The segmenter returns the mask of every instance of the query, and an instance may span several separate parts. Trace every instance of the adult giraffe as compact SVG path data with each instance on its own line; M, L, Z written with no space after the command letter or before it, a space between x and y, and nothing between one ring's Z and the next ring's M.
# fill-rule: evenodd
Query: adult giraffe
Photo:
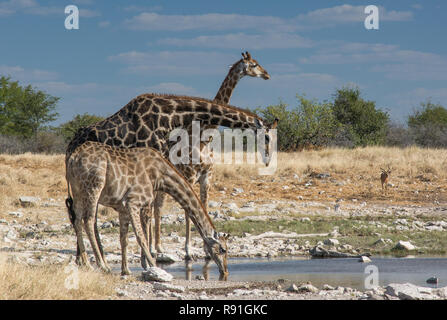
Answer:
M225 105L229 104L230 99L237 84L244 76L257 77L266 80L270 79L270 74L255 60L248 51L242 54L242 58L232 65L227 75L223 81L213 101ZM200 197L204 206L208 211L208 196L213 170L213 164L204 162L201 157L200 163L196 164L178 164L177 167L192 185L199 183L200 187ZM152 236L152 229L144 230L150 233L149 240L151 252L157 251L159 253L163 252L160 239L161 229L161 215L160 211L164 203L165 193L159 193L154 202L154 220L155 224L154 229L155 237ZM191 258L189 251L190 235L190 223L189 218L185 215L186 229L185 251L186 253L185 259L190 260ZM209 144L200 149L200 154L206 155L210 153ZM200 137L204 129L218 128L212 125L210 126L201 127ZM188 126L188 131L191 137L191 126ZM155 251L153 247L154 237L155 239ZM170 148L174 143L170 143Z
M172 95L150 94L142 94L133 99L115 114L97 123L79 130L67 147L66 158L67 160L77 147L88 141L97 141L111 146L128 148L139 147L151 147L161 152L164 157L168 158L169 154L168 141L170 132L176 128L189 126L194 121L199 121L202 127L207 125L256 130L261 129L265 130L267 138L269 128L260 117L249 111L232 106L219 104L206 99L194 97ZM102 257L104 257L95 218L94 231ZM66 201L67 207L73 204L70 193L68 189L69 196ZM77 261L79 261L79 245L77 251ZM143 229L147 231L147 226L143 225ZM144 255L141 260L146 261ZM77 221L71 220L73 224Z

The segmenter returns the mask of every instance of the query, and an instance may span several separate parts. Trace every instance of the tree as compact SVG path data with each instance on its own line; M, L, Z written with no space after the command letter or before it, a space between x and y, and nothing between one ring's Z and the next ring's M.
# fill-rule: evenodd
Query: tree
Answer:
M284 151L297 150L312 147L323 147L328 145L333 137L338 126L331 109L331 104L327 103L318 103L317 101L307 99L303 96L297 94L298 106L289 110L286 104L281 102L277 105L269 106L265 108L259 108L255 111L262 116L267 122L271 122L276 118L279 120L277 129L278 131L278 149Z
M80 128L85 127L98 122L105 118L98 116L85 113L81 115L80 114L76 115L73 119L59 126L57 129L64 138L66 142L70 141L74 135Z
M366 101L360 97L360 92L358 88L351 88L346 87L337 90L332 107L335 118L344 128L344 130L350 134L354 140L354 145L358 146L362 146L380 144L384 142L389 116L387 113L376 108L374 101Z
M0 133L2 134L18 136L24 138L29 138L36 135L38 131L44 128L46 124L56 119L59 114L55 111L56 105L60 98L52 96L42 91L35 89L30 85L22 87L16 82L11 82L10 78L0 77Z
M447 147L447 109L439 104L434 104L429 100L420 104L420 108L415 110L408 118L408 126L415 138L416 143L422 146L431 147Z

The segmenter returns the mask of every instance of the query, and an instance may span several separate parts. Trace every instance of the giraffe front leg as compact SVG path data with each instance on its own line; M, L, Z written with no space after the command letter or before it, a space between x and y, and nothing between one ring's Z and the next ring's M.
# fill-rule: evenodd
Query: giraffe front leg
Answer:
M206 212L208 212L208 199L210 186L209 181L211 178L211 169L203 173L199 179L200 187L200 195L201 201L203 205L205 208ZM203 246L205 253L205 261L207 262L211 261L211 257L209 253L205 249L205 242ZM208 263L206 263L207 267Z
M155 244L155 248L158 254L159 253L163 253L164 249L162 248L160 236L161 234L161 210L163 206L165 195L161 192L157 192L154 203L154 224Z
M189 217L187 212L185 210L185 219L186 227L185 225L186 230L185 241L185 261L189 261L193 260L191 255L190 254L189 245L190 247L191 233L191 225Z
M151 220L152 220L151 208L149 206L141 209L140 214L140 218L141 224L143 231L144 237L146 241L149 245L149 250L152 256L156 257L156 253L153 246L153 233ZM140 261L141 265L144 270L147 270L147 260L146 255L145 255L143 250L141 248L141 257Z
M128 204L125 210L128 212L123 212L123 214L128 214L129 217L136 236L137 241L143 251L148 262L150 267L156 266L156 262L150 253L146 242L144 236L140 221L139 213L140 211L138 206L134 204Z
M130 223L129 219L125 214L121 213L119 214L120 226L120 242L121 246L122 262L121 275L130 275L131 273L128 267L127 260L128 235L129 223ZM143 257L142 255L142 259L143 261Z

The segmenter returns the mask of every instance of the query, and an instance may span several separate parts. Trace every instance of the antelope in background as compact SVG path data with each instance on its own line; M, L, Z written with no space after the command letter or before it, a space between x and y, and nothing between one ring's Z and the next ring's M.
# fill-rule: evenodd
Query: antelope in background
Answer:
M388 165L388 169L386 170L382 169L384 168L379 168L382 170L380 178L382 187L382 192L385 188L386 191L388 188L388 181L391 173L391 169Z

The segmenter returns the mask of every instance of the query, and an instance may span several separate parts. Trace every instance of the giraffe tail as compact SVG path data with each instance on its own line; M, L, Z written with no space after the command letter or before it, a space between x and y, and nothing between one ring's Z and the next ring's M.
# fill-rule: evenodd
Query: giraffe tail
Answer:
M73 208L73 200L70 193L70 187L69 182L67 182L68 186L68 196L65 201L66 206L68 210L68 213L70 221L71 222L73 226L74 225L76 217L76 215Z

